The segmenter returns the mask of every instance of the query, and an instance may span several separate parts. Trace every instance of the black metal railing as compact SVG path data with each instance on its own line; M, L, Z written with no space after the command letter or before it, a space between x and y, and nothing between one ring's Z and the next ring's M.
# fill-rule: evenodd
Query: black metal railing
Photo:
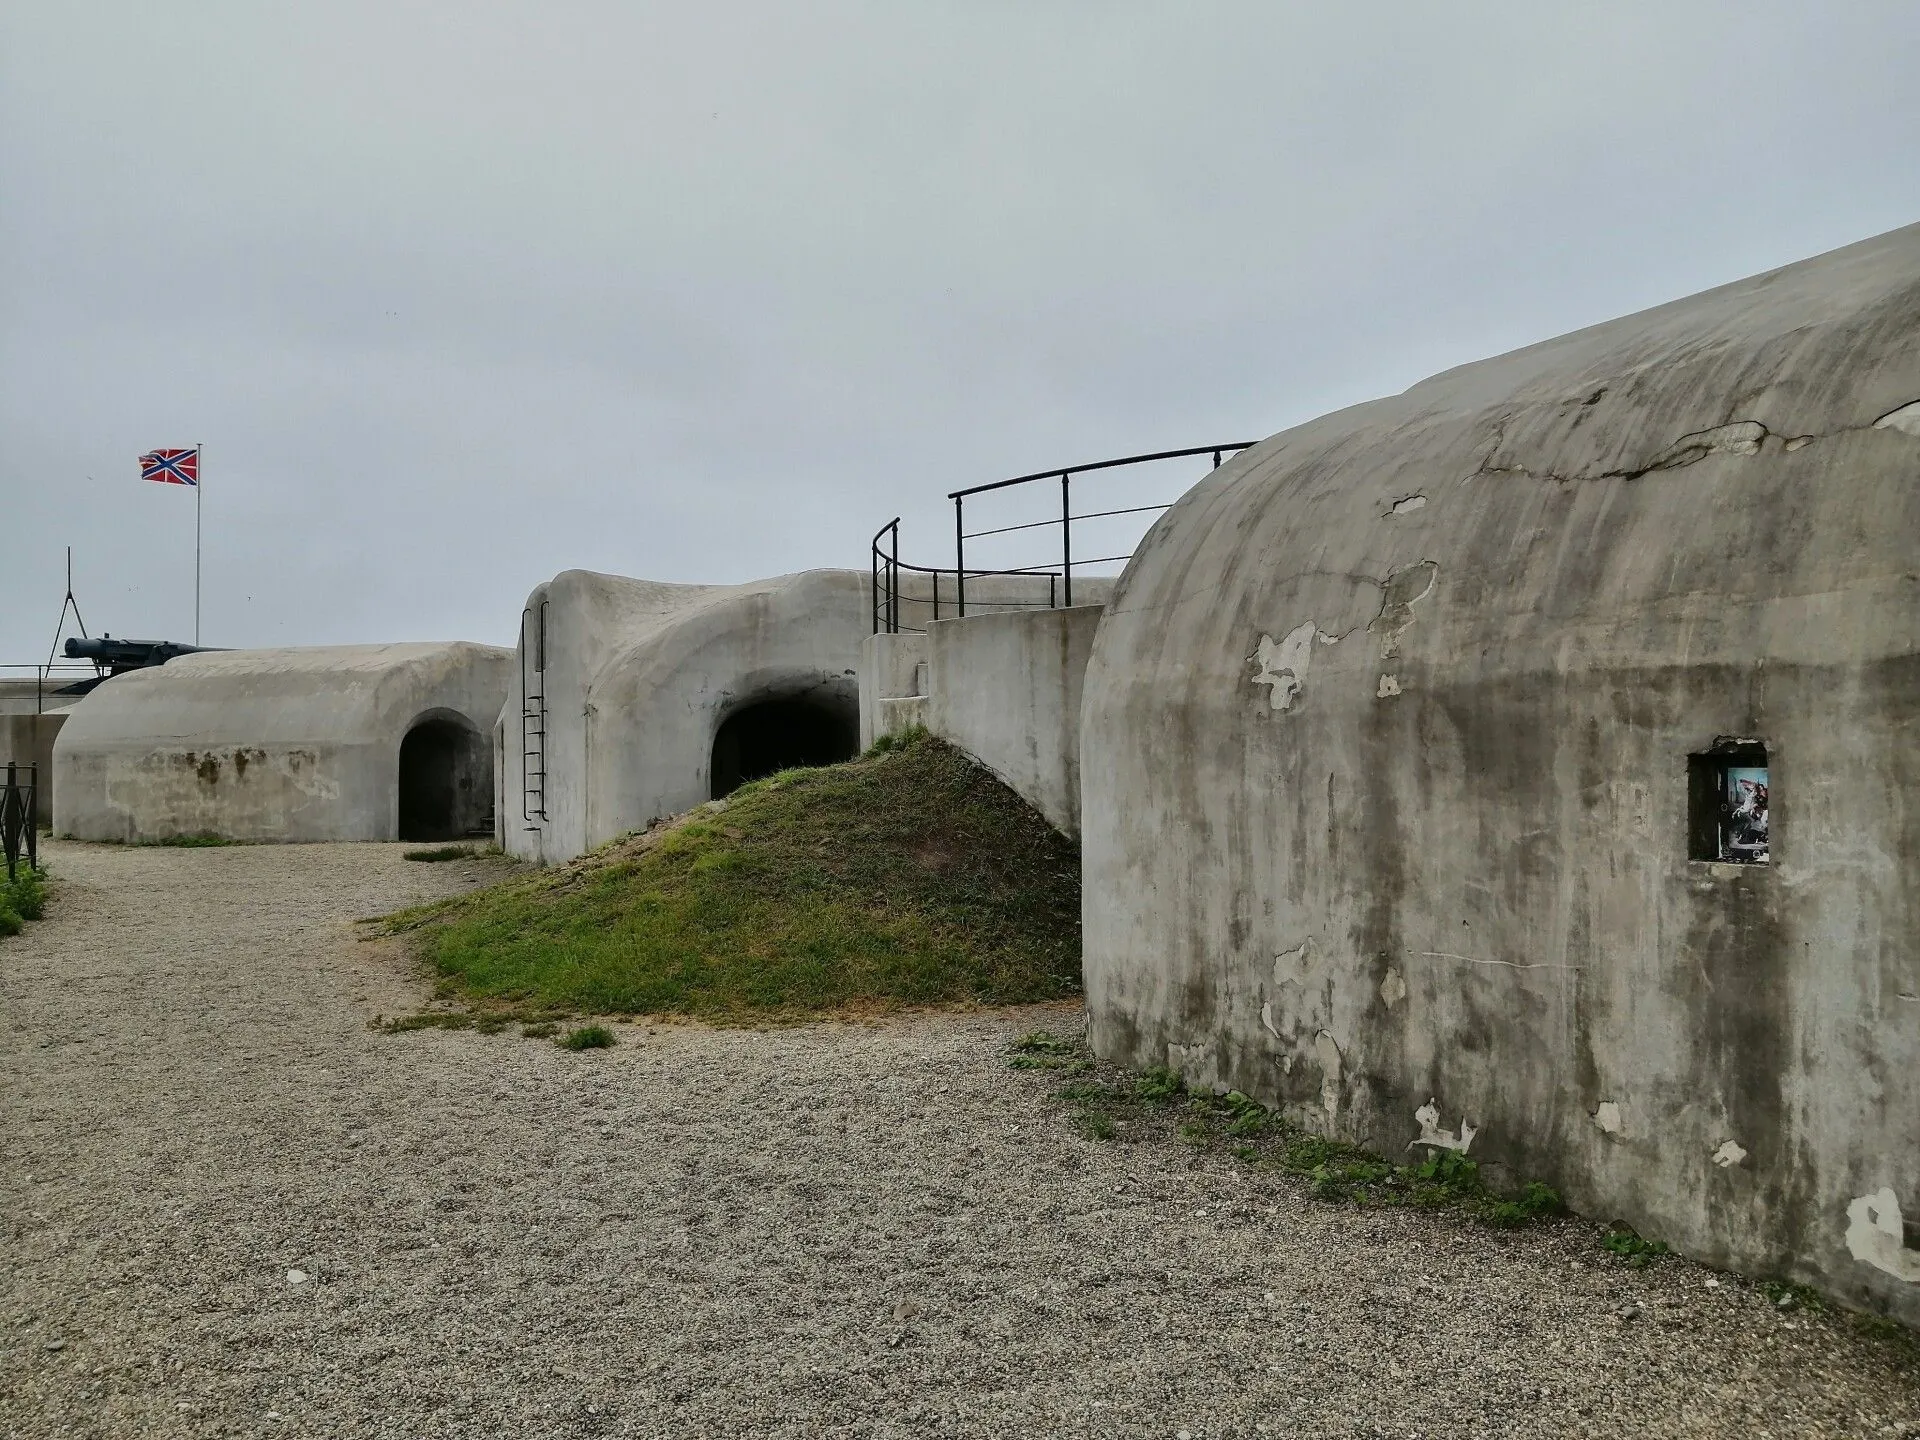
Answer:
M34 684L35 714L44 714L49 704L71 703L80 693L68 687L99 679L105 672L101 667L86 661L25 664L0 664L0 680L17 679L23 682L30 678Z
M894 633L922 628L903 623L901 605L903 597L936 619L990 610L1053 608L1073 605L1075 573L1098 565L1123 563L1131 558L1134 546L1110 555L1076 556L1074 545L1074 523L1164 512L1173 501L1074 513L1073 478L1090 473L1210 454L1213 467L1257 442L1234 442L1142 454L1031 473L948 493L954 505L955 563L952 567L920 567L899 560L899 518L888 523L875 534L871 548L874 631ZM965 503L972 497L1055 481L1059 486L1059 513L1048 518L967 530ZM1013 568L989 568L967 565L967 541L1058 528L1059 558ZM970 602L967 582L990 578L1000 581L992 598L984 597L978 584ZM1018 587L1021 576L1032 581L1023 594ZM1038 586L1046 581L1044 600ZM924 588L924 597L909 593Z
M1225 458L1258 442L1236 442L1137 455L1022 475L949 493L955 509L956 565L958 584L957 613L966 615L966 580L965 546L966 540L1059 526L1061 547L1059 567L1028 567L1032 573L1056 573L1060 576L1061 605L1072 606L1074 559L1072 540L1072 522L1165 511L1172 501L1074 514L1072 508L1072 476L1158 461L1212 454L1213 468L1218 469ZM965 528L963 503L970 497L1058 479L1061 505L1059 517L968 532ZM1132 557L1131 547L1125 553L1079 559L1082 567L1126 561Z
M1008 593L987 602L987 608L998 610L1055 608L1059 605L1057 575L1026 569L1013 570L973 569L963 575L957 568L920 566L899 560L899 516L877 531L870 546L873 633L920 633L926 627L910 623L914 619L939 620L964 613L961 604L967 574L978 580L1002 577L1025 579L1025 593ZM903 620L902 605L908 608Z
M9 760L4 769L4 781L0 781L0 852L4 852L5 869L9 882L16 878L19 865L23 857L29 869L37 869L38 793L38 766L34 764L21 765Z

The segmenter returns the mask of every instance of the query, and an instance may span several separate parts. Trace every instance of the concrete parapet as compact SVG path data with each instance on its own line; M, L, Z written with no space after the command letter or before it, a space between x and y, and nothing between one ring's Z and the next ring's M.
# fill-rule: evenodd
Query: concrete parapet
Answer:
M932 732L979 759L1062 832L1075 837L1080 833L1080 739L1082 682L1103 608L1090 605L1063 609L1020 611L941 621L928 627L925 723Z

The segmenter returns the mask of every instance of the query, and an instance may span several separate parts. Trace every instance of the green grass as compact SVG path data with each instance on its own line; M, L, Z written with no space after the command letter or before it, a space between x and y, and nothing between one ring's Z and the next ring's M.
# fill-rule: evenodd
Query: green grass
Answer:
M566 1049L576 1051L591 1049L610 1048L617 1043L612 1032L604 1025L593 1024L572 1030L557 1042Z
M426 863L436 863L473 858L477 852L471 845L453 844L430 848L420 849L403 852L403 860Z
M394 930L414 932L421 952L467 1004L532 1006L583 1014L682 1014L724 1021L813 1014L834 1009L973 1001L998 1004L1048 1001L1079 992L1079 879L1077 851L990 773L938 740L918 737L842 765L781 773L737 790L721 812L701 811L665 829L612 844L572 864L390 918Z
M236 845L242 843L212 831L202 831L193 833L176 835L134 842L138 845L160 847L187 848L203 848Z
M1013 1043L1011 1065L1022 1069L1021 1059L1042 1055L1058 1063L1075 1062L1076 1078L1053 1091L1068 1106L1074 1128L1085 1138L1098 1141L1149 1141L1161 1137L1176 1139L1201 1152L1223 1153L1245 1164L1269 1166L1306 1181L1313 1196L1330 1202L1374 1206L1449 1207L1490 1226L1509 1229L1565 1212L1560 1196L1550 1187L1535 1181L1509 1195L1488 1188L1476 1162L1457 1152L1436 1149L1411 1164L1397 1165L1356 1145L1309 1131L1240 1091L1214 1094L1192 1092L1179 1072L1163 1066L1135 1074L1096 1065L1083 1044L1036 1031Z
M893 751L910 749L928 739L931 734L924 725L916 725L898 733L878 736L868 753L869 757L875 756Z

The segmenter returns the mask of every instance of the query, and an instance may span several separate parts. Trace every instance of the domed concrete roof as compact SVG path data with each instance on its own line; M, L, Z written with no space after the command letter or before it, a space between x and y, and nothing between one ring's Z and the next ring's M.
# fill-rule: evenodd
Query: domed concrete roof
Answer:
M1920 225L1475 365L1286 431L1230 461L1163 516L1124 574L1096 640L1083 706L1086 965L1094 1039L1102 1053L1242 1089L1397 1157L1456 1147L1719 1262L1816 1279L1856 1300L1920 1319L1920 1291L1849 1247L1847 1207L1887 1185L1920 1210L1920 953L1920 749ZM1771 769L1772 847L1764 866L1695 857L1700 775L1737 742Z

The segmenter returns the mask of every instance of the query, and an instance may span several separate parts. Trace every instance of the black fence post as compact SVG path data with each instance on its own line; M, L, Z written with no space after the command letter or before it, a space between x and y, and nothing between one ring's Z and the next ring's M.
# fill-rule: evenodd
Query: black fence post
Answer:
M29 869L37 872L38 792L38 766L36 762L28 767L30 775L26 813L26 847Z
M1063 604L1067 607L1072 607L1072 570L1070 528L1071 517L1070 502L1070 473L1065 471L1061 475L1063 587Z
M6 767L4 788L0 788L0 852L3 852L7 878L10 882L16 878L17 859L20 853L20 837L17 817L23 810L19 795L16 763L10 760Z
M966 611L963 510L963 498L957 494L954 498L955 508L957 606L957 614L964 618Z

